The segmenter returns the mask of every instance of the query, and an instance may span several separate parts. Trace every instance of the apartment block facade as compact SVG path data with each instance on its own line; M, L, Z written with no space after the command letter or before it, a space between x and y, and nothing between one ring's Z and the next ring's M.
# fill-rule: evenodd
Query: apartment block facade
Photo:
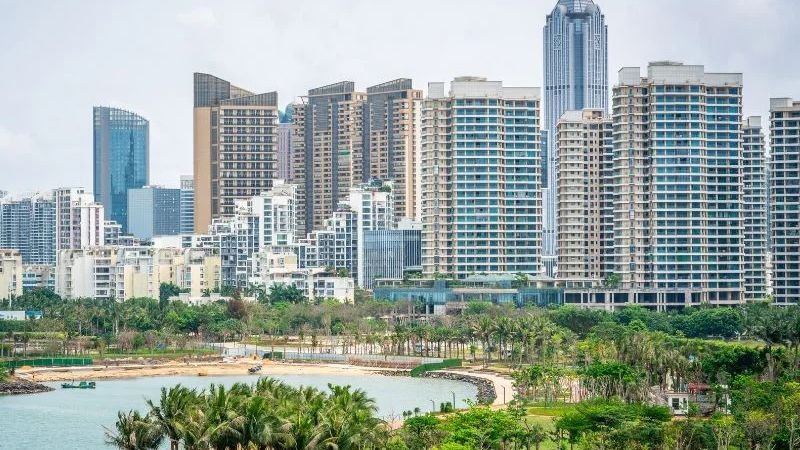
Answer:
M180 234L192 234L194 231L194 178L190 175L185 175L180 177Z
M208 74L194 73L194 152L195 232L206 233L213 219L233 216L236 200L251 197L269 189L277 175L277 139L278 113L276 92L255 94L235 86L227 81Z
M19 250L24 264L38 264L51 265L55 264L56 231L56 209L52 193L42 193L13 200L11 197L0 198L0 248Z
M783 305L800 303L800 101L787 98L772 98L770 102L770 149L771 153L770 170L770 233L772 257L772 278L774 303Z
M345 81L309 90L303 102L293 105L292 126L292 183L300 185L299 233L305 234L322 227L324 222L337 208L340 201L346 200L349 190L375 178L392 183L395 189L394 208L396 218L417 216L418 180L418 139L416 126L422 94L420 90L413 89L411 79L398 79L367 88L366 93L355 91L354 82Z
M746 119L742 127L743 145L742 165L743 199L742 210L744 226L744 284L746 300L758 300L766 298L768 294L768 279L771 275L768 269L769 232L768 223L769 208L768 203L768 194L767 159L764 134L762 128L761 117L753 116Z
M648 65L646 77L638 67L620 69L618 83L613 90L614 162L615 205L614 212L615 266L625 288L641 288L693 290L693 301L698 303L735 304L742 301L744 289L743 247L744 233L742 205L743 195L740 161L742 156L742 75L737 73L708 73L703 66L657 61Z
M60 188L55 190L56 220L56 252L67 249L79 249L105 245L105 229L106 225L104 209L103 205L94 201L94 196L82 188Z
M448 273L462 279L472 273L497 272L539 274L542 243L540 159L540 88L506 87L501 83L478 77L460 77L453 80L446 94L444 83L429 83L428 97L422 103L421 134L423 250L423 271L428 274Z
M22 256L19 250L15 249L0 249L0 301L23 295L23 275L24 269L23 267Z
M613 251L613 187L608 168L613 164L613 147L609 145L613 130L610 118L605 117L602 109L586 109L579 111L566 111L556 125L555 133L559 154L556 170L557 182L557 226L558 278L566 281L567 287L597 287L603 278L610 274L607 264Z

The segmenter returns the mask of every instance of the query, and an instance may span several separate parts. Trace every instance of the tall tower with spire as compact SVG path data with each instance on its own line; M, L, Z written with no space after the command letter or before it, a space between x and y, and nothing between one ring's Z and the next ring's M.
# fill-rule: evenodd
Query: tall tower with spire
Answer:
M544 202L544 217L543 254L552 258L556 253L556 191L557 181L556 164L558 156L556 140L552 137L558 120L565 111L580 110L586 108L601 109L607 114L608 106L607 28L601 9L591 0L559 0L551 13L547 16L544 31L544 118L542 126L547 138L546 157L542 159L542 182Z

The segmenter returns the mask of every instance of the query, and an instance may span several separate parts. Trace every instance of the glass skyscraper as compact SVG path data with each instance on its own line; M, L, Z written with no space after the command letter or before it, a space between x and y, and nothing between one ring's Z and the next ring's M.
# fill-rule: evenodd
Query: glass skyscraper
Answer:
M547 16L544 31L544 117L542 128L548 133L547 146L547 157L542 159L542 182L544 202L544 235L543 249L544 255L555 256L556 240L556 178L557 156L556 139L552 138L558 120L565 111L593 108L608 112L607 28L600 8L591 0L559 0L552 12Z
M127 202L129 189L143 187L149 183L149 121L135 113L120 109L108 107L93 107L94 123L94 199L105 207L106 217L126 227L128 222Z

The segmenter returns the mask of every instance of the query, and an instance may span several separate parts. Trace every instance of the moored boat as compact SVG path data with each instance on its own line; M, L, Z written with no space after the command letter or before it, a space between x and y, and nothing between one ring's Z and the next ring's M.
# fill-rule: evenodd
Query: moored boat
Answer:
M97 384L93 381L81 381L78 383L62 383L61 387L67 389L95 389Z

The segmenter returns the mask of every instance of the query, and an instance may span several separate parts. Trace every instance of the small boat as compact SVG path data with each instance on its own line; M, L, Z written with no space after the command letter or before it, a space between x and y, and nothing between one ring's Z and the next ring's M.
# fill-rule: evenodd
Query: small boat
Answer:
M93 381L88 382L86 381L81 381L78 383L62 383L61 387L67 389L95 389L97 384Z
M248 371L250 374L254 374L260 372L262 368L262 366L261 365L257 365L248 369Z

